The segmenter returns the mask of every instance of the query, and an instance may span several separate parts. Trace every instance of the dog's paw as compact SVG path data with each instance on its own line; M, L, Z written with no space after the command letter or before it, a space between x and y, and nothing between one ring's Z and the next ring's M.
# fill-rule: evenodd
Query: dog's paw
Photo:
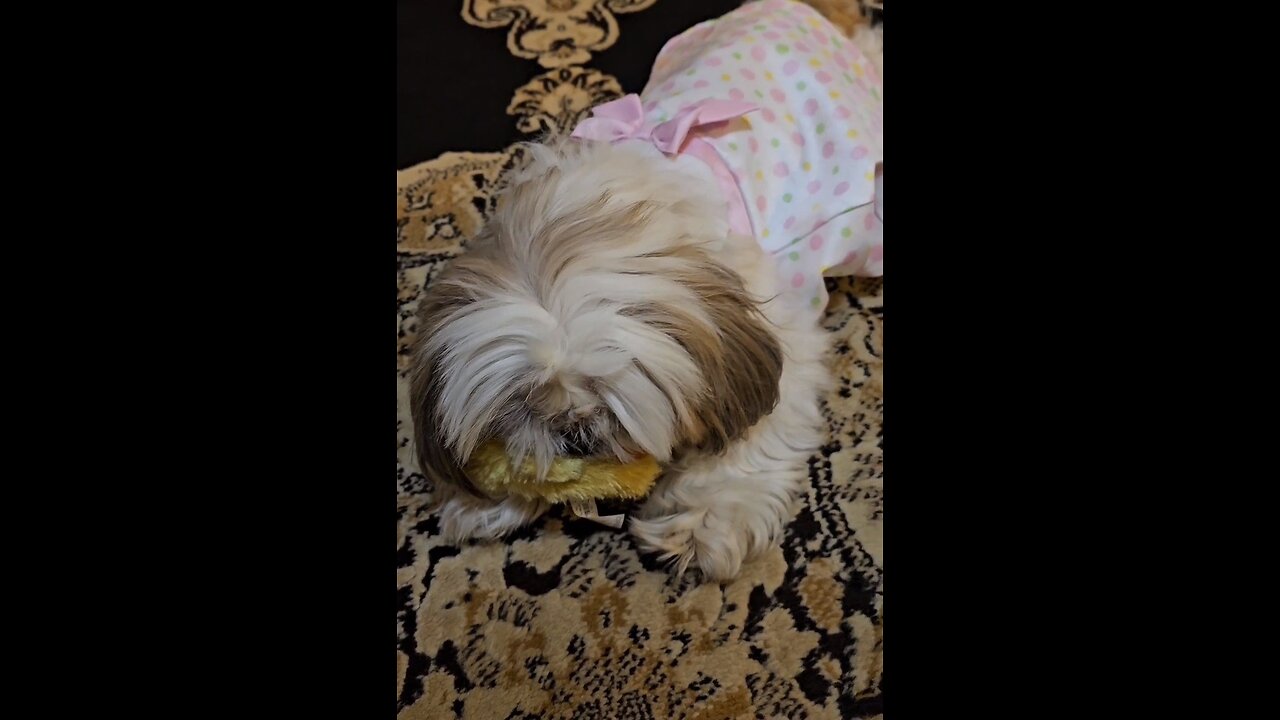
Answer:
M490 540L502 537L535 519L545 511L546 507L544 503L508 497L499 502L475 497L462 492L456 492L446 499L438 508L440 532L441 537L450 544L459 544L471 539Z
M644 551L659 553L659 559L673 563L678 574L682 574L689 568L695 568L709 581L727 581L737 576L744 561L749 558L753 545L750 538L739 528L732 527L708 510L692 510L667 516L645 519L634 518L629 521L631 535L635 537Z

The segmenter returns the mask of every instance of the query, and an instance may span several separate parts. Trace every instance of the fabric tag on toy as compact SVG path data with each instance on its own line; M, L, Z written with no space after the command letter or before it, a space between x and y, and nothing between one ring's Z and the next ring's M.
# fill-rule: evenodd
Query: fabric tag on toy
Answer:
M570 508L575 516L605 525L615 529L621 528L625 520L625 514L619 514L602 516L598 514L595 499L587 500L570 500Z

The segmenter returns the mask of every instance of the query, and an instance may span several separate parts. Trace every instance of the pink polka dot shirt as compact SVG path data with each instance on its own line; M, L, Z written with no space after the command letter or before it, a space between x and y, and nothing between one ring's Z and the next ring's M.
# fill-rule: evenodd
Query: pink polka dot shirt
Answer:
M756 240L776 259L783 284L801 304L820 313L827 299L821 276L841 274L880 276L883 272L882 227L882 81L872 64L846 37L811 7L791 0L765 0L748 4L720 18L697 25L668 42L658 56L649 83L640 95L646 122L662 124L698 102L725 100L751 105L756 109L706 128L697 135L709 143L732 174Z

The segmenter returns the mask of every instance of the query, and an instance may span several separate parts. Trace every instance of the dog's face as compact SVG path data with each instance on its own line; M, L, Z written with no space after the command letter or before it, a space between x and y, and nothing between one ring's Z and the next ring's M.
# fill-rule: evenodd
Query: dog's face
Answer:
M515 463L530 456L543 474L557 455L609 455L624 461L644 452L664 462L688 448L718 453L775 406L783 360L781 348L737 275L706 253L706 242L725 230L714 206L638 178L635 168L618 167L606 147L590 158L545 153L504 195L493 218L467 251L439 276L423 298L410 390L421 469L429 476L467 486L461 469L476 446L490 438L502 439Z

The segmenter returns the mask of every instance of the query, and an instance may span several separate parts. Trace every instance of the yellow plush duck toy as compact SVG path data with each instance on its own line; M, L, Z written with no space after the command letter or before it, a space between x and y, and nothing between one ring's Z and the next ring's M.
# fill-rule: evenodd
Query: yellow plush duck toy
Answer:
M650 491L661 472L660 466L652 456L644 456L627 463L604 459L561 457L554 460L545 480L538 482L533 459L526 458L519 469L513 467L502 441L490 441L474 451L466 467L467 475L477 489L495 499L511 495L530 500L542 500L551 504L569 503L577 515L603 521L616 527L621 524L620 517L616 523L594 516L594 500L629 500L643 497Z

